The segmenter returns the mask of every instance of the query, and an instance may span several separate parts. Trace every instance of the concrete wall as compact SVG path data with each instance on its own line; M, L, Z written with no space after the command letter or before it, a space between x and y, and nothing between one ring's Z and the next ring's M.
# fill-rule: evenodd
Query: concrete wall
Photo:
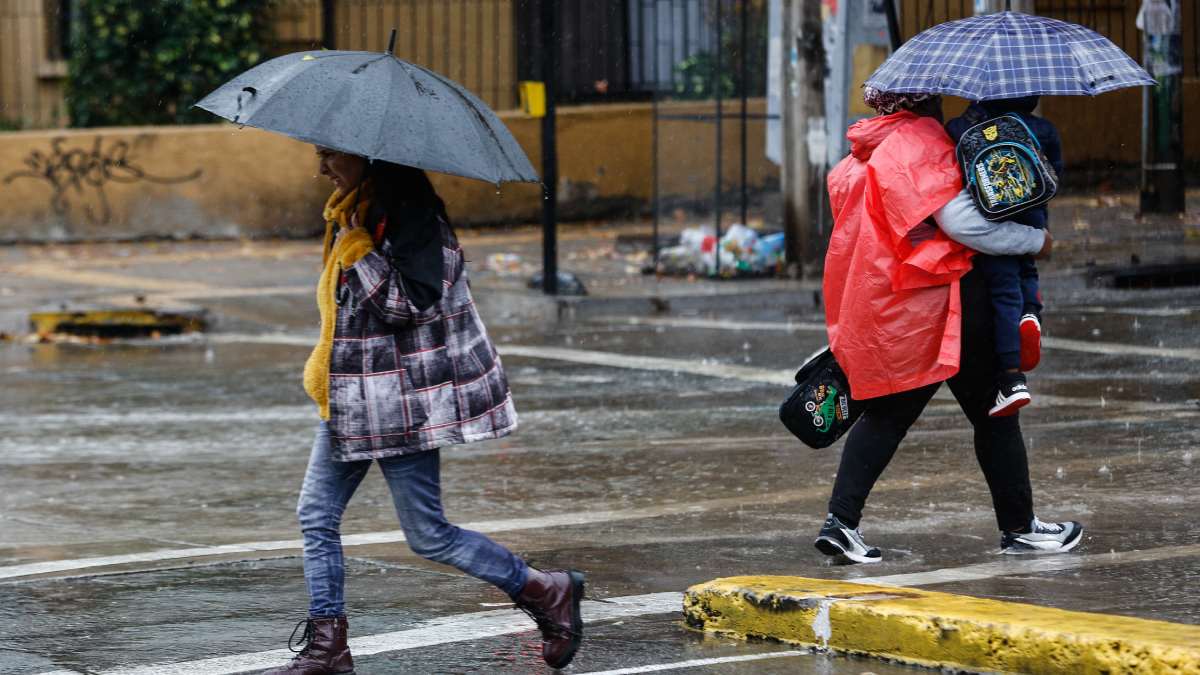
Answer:
M278 135L223 125L11 132L0 134L0 241L112 240L145 237L235 237L306 236L321 230L320 209L331 188L317 176L313 147ZM571 107L559 110L560 198L564 211L580 216L602 212L615 206L638 207L650 199L652 183L652 116L649 104ZM714 125L695 121L664 121L660 128L660 186L665 195L707 203L713 191ZM536 219L542 206L540 185L506 185L499 189L487 183L436 175L434 179L456 222L475 223ZM775 168L763 156L763 122L751 121L748 128L748 180L756 188L776 178ZM515 111L501 115L536 166L540 163L540 122ZM738 122L726 121L723 159L726 190L734 190L739 180ZM711 112L711 103L663 105L664 112L678 114ZM763 102L754 100L751 112L762 112Z

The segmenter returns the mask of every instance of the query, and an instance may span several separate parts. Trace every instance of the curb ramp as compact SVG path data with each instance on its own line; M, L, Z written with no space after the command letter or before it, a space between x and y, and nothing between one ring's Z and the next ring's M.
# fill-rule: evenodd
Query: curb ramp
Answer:
M1200 626L1065 610L916 589L784 576L747 576L718 579L689 588L684 597L684 618L691 628L743 638L770 639L929 667L976 671L1001 671L1031 673L1166 673L1182 675L1200 674Z

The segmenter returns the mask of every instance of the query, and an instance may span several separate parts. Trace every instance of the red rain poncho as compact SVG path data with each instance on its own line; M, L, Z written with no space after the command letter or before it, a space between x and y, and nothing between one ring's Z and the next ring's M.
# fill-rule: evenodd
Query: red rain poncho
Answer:
M914 247L908 233L961 191L961 180L952 142L937 120L904 111L857 122L846 133L852 150L829 174L827 183L835 222L825 263L826 323L832 352L847 375L853 397L862 400L905 391L948 379L958 371L960 356L961 314L958 279L970 269L973 251L947 238L941 231Z

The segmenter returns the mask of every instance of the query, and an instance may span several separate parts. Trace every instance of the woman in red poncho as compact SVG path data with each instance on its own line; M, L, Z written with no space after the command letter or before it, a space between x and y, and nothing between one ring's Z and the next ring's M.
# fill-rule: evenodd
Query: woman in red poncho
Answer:
M908 430L945 380L974 429L975 452L992 495L1004 553L1061 552L1075 547L1083 531L1077 522L1045 523L1034 517L1027 459L1018 417L988 417L994 389L991 307L985 286L970 267L975 250L994 255L1046 255L1052 242L1045 232L1010 222L992 223L983 219L963 189L953 145L941 124L941 98L933 95L887 93L867 88L863 99L880 114L852 125L847 134L852 152L829 173L828 186L835 223L825 264L826 320L831 349L847 375L854 398L866 401L865 411L847 436L826 519L815 544L823 553L861 564L881 561L880 549L866 545L858 528L866 498Z

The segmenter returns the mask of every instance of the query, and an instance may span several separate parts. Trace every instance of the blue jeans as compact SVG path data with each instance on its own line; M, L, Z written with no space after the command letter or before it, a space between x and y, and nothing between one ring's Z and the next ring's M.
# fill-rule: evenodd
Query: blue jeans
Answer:
M479 533L459 528L449 523L444 516L440 494L440 455L437 449L403 456L377 460L388 484L405 538L414 552L427 559L450 565L469 575L492 583L512 597L517 596L527 581L528 567L521 558ZM331 459L328 426L321 421L314 443L297 508L304 541L304 574L310 597L310 617L330 617L344 615L344 563L340 532L342 516L349 501L372 464L372 460L336 462Z
M974 267L982 274L989 293L993 309L994 337L998 369L1002 371L1018 369L1020 362L1020 338L1019 325L1022 314L1031 313L1040 315L1042 308L1038 286L1038 276L1035 262L1029 256L991 256L980 254L975 257Z

